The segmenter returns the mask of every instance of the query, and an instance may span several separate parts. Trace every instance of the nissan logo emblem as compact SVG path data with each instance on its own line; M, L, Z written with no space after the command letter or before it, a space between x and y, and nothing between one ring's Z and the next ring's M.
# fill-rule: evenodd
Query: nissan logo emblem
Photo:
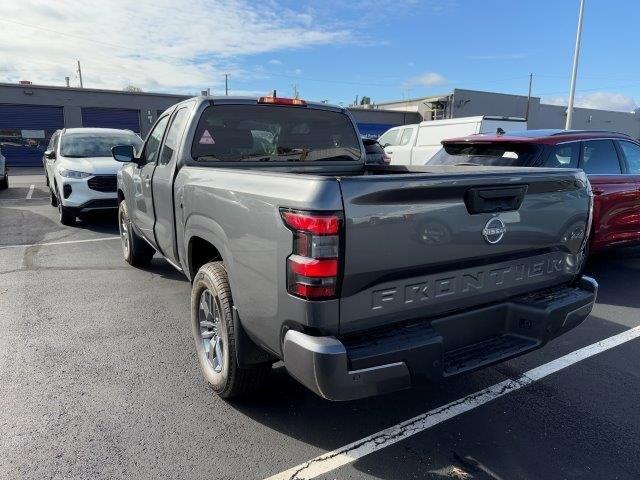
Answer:
M482 234L486 242L490 244L495 244L500 242L507 230L505 225L503 221L498 217L492 217L486 224L482 231Z

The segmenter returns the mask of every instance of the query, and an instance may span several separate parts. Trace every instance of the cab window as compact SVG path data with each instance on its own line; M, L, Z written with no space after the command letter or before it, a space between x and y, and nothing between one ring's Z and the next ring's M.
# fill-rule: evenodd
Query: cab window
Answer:
M411 139L414 129L412 128L406 128L402 130L402 133L399 144L401 146L407 145Z
M187 108L181 108L176 114L167 132L159 163L161 165L165 165L170 162L178 148L180 139L181 139L182 135L189 111Z
M155 163L157 159L160 146L168 121L169 116L165 116L158 121L148 137L144 150L143 158L145 159L145 163Z
M578 142L556 145L544 166L554 168L577 168L578 164L580 149L580 145Z
M620 141L619 144L626 160L630 174L640 174L640 145L627 141Z
M384 134L378 139L378 143L383 147L388 146L393 146L398 144L398 140L400 129L391 129Z
M582 151L582 163L581 168L588 174L599 174L603 175L610 174L618 174L622 173L616 149L612 140L592 140L583 142Z

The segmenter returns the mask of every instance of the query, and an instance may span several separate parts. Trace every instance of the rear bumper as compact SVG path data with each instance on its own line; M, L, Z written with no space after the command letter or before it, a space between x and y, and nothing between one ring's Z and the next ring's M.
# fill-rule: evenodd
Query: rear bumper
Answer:
M318 395L331 400L351 400L404 389L425 380L431 381L474 370L524 354L540 347L550 340L577 326L590 314L596 299L598 284L594 279L583 276L574 285L535 292L500 303L437 319L367 332L339 340L333 337L314 337L291 329L285 334L283 349L285 366L291 375Z

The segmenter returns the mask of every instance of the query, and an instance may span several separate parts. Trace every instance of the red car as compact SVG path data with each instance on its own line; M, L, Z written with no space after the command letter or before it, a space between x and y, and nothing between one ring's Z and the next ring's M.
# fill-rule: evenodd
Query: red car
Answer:
M581 168L587 173L594 193L594 213L590 251L595 252L609 246L640 243L640 143L627 135L602 131L531 130L520 132L510 132L502 134L481 134L442 141L443 147L427 164L469 164L493 166L532 166L566 168Z

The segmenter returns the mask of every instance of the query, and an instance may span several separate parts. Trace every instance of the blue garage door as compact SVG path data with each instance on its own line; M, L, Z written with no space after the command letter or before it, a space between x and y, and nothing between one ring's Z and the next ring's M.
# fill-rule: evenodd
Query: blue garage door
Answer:
M376 139L389 129L397 125L392 124L388 124L366 123L357 123L357 125L360 135L366 138L371 138Z
M64 128L64 118L63 107L53 106L6 104L0 104L0 140L1 148L9 166L37 166L42 165L42 157L52 135L56 130Z
M136 133L140 133L140 128L139 111L132 109L100 108L87 108L81 108L83 127L96 127L109 128L126 129L131 130Z

